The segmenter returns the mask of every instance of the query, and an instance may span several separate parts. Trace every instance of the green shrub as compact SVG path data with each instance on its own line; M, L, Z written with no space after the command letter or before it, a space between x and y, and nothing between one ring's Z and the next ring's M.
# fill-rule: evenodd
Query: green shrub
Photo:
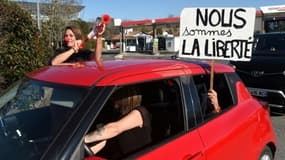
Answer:
M48 42L47 36L45 33L45 29L43 28L41 34L38 30L35 21L31 17L30 13L22 9L17 5L11 2L0 0L1 4L0 5L0 78L4 79L4 84L0 84L5 87L9 86L10 84L19 79L26 73L34 70L47 64L51 55L53 53Z

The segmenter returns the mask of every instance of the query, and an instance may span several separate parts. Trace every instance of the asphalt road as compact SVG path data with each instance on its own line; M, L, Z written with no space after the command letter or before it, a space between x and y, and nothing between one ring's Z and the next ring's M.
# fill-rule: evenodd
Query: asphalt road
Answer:
M285 160L285 115L276 114L272 113L271 118L272 122L275 132L275 133L277 137L277 151L276 155L275 160Z

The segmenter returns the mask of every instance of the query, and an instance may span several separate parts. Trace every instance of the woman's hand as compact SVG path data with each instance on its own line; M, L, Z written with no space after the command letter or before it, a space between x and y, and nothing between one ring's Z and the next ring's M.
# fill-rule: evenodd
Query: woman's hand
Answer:
M106 25L104 23L101 25L96 26L96 28L97 32L96 37L101 37L105 31L105 27Z
M105 147L107 141L105 140L102 141L91 147L90 148L95 156L95 154L96 154Z
M211 103L214 107L214 111L213 112L217 113L221 111L221 106L220 108L219 104L216 91L212 90L209 90L208 92L208 96L211 101Z
M74 53L78 53L79 49L82 48L82 40L75 40L74 47L71 48L74 50Z

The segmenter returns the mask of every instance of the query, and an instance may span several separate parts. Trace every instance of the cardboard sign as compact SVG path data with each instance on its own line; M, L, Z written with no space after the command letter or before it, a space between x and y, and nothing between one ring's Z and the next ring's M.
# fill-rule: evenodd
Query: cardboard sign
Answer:
M207 59L231 60L236 61L249 61L251 58L253 43L254 39L253 38L256 12L255 8L186 8L182 10L180 21L180 44L179 57Z

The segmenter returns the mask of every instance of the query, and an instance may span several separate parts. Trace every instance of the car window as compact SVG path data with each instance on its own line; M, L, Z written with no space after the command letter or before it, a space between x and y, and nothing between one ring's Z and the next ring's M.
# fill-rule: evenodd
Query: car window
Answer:
M270 17L272 18L265 18L264 23L264 28L266 33L269 32L284 32L285 30L284 25L285 27L285 24L284 17L274 18Z
M0 97L0 122L1 126L0 135L0 142L1 146L6 146L1 150L0 155L5 159L39 159L46 150L54 138L57 134L58 130L62 127L64 123L71 114L73 110L82 99L87 92L86 88L75 86L67 86L29 79L30 78L25 78L8 90L5 94Z
M281 35L270 35L266 36L257 36L256 39L256 47L254 52L253 53L254 55L265 54L273 54L280 55L284 56L285 46L285 37Z
M213 107L208 98L208 93L210 80L210 76L208 75L194 75L193 78L199 99L200 106L202 111L202 116L205 120L206 119L210 118L218 114L213 113ZM229 86L226 78L224 74L215 74L214 77L214 82L213 89L217 92L219 104L222 110L223 111L230 107L231 106L233 106L235 101L234 100Z
M150 114L151 120L151 141L147 144L137 149L133 150L129 149L126 153L124 150L122 145L118 145L119 141L116 137L109 139L107 144L101 151L96 154L97 156L102 157L109 159L113 159L115 154L120 156L115 157L121 159L121 158L129 156L146 147L154 146L165 140L167 140L181 132L184 131L183 108L182 109L181 97L178 82L174 79L164 79L166 80L161 80L149 82L127 86L119 86L116 91L114 91L96 119L93 125L91 126L90 131L102 126L107 123L115 121L120 119L120 115L114 106L114 101L113 103L112 97L118 93L118 90L128 90L128 88L136 88L138 93L142 96L141 102L141 106L144 106ZM130 139L126 138L126 141L130 141Z

